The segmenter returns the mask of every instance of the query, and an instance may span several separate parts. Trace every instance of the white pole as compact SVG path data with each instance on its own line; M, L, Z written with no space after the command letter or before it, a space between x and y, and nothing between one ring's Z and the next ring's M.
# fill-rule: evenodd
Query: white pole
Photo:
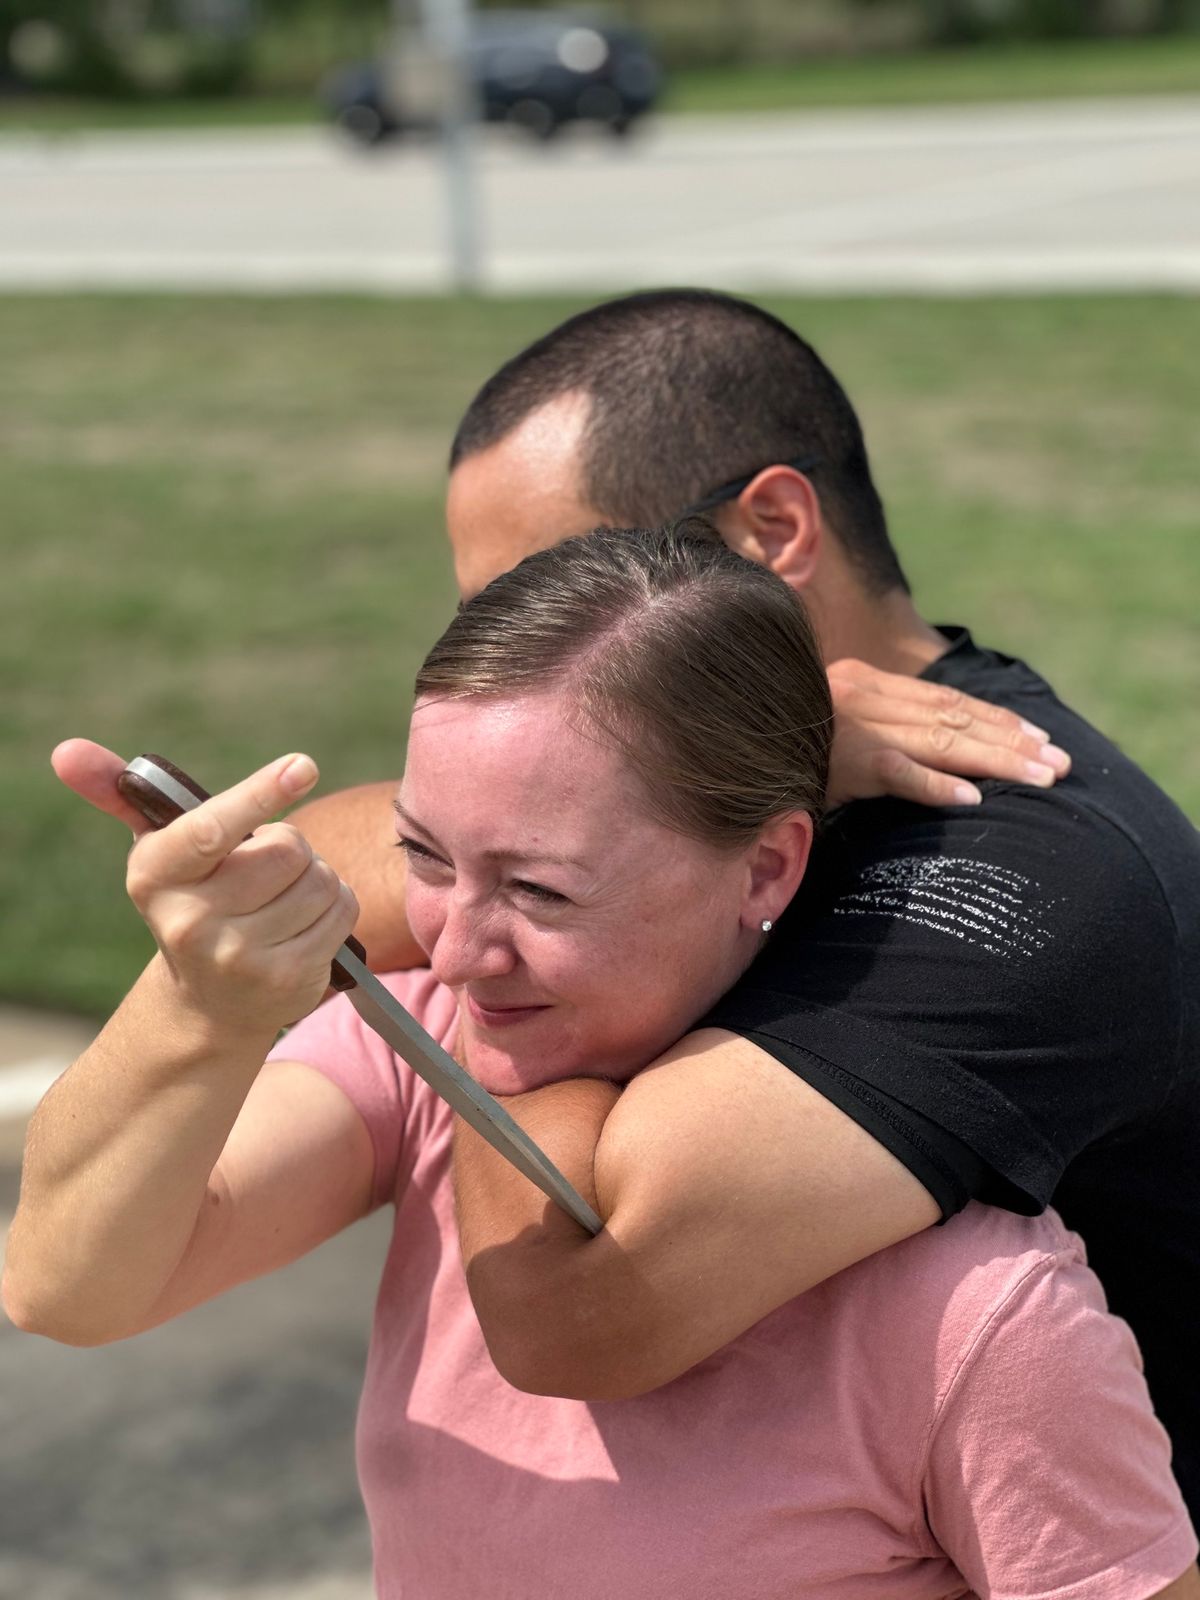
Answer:
M471 0L419 0L425 40L443 83L439 121L444 162L453 287L461 291L477 291L481 285L481 249L478 199L473 149L478 95L470 72L469 55Z

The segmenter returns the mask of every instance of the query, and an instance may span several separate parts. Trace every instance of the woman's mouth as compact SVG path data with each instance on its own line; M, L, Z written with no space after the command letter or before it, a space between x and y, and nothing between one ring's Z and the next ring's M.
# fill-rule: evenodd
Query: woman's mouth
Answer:
M478 1026L489 1029L500 1029L520 1024L549 1009L548 1005L543 1004L521 1005L485 1005L468 992L467 997L467 1007L472 1019Z

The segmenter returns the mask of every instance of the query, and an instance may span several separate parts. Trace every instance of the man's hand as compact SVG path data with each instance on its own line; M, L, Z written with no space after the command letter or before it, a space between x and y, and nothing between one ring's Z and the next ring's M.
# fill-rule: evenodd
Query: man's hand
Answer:
M994 779L1048 787L1070 770L1070 756L1050 743L1048 734L1009 711L976 699L954 688L902 674L889 674L851 657L832 663L827 670L836 714L828 796L829 806L885 795L932 806L976 805L982 794L967 778Z

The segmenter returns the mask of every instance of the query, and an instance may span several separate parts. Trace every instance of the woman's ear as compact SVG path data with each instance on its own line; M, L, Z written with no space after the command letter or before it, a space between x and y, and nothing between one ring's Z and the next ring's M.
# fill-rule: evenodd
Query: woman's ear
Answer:
M743 899L741 919L743 925L761 932L764 922L776 922L793 897L803 877L810 855L814 832L813 818L808 812L796 811L775 819L766 826L747 854L746 890Z

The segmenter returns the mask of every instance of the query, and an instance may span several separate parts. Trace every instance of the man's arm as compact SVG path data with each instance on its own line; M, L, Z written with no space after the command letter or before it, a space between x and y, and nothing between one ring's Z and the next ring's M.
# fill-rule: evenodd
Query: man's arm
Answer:
M693 1033L620 1092L605 1082L574 1080L512 1099L509 1108L585 1195L592 1190L607 1227L592 1240L467 1129L459 1128L455 1154L460 1230L469 1287L489 1347L501 1373L518 1388L591 1400L627 1398L667 1383L712 1354L778 1306L833 1274L937 1221L940 1209L915 1177L877 1141L809 1085L747 1041L716 1030Z

